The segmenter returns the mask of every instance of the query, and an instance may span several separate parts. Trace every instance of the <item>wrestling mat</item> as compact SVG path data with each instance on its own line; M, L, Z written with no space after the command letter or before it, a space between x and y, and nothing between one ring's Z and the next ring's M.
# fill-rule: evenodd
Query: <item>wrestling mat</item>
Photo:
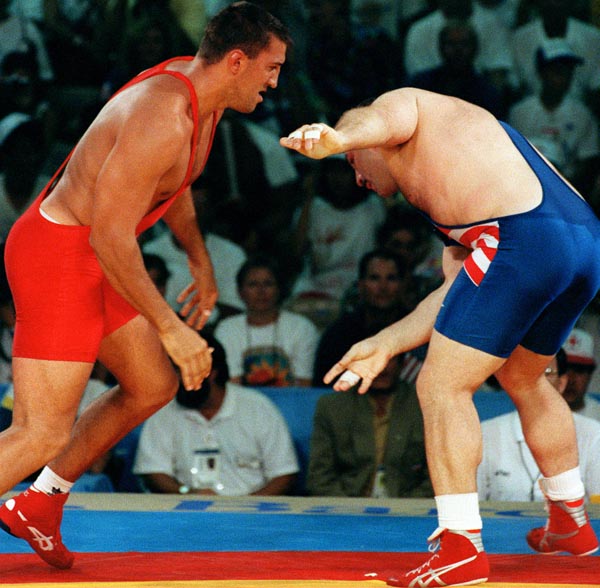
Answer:
M384 588L386 578L422 564L427 558L426 537L437 527L433 500L408 499L392 500L276 497L203 498L172 495L73 493L66 506L62 530L64 541L77 555L73 569L65 571L50 568L37 557L25 543L1 532L0 537L0 586L16 588L336 588ZM483 538L493 568L486 588L541 588L600 587L600 557L544 556L530 552L523 537L530 528L544 524L545 516L542 503L491 503L483 505L484 528ZM590 514L595 531L600 534L600 504L590 506Z

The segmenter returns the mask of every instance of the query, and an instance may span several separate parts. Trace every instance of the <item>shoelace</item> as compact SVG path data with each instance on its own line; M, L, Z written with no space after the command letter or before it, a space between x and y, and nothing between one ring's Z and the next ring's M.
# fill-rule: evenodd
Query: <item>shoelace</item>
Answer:
M429 552L435 554L426 561L426 562L417 568L409 572L409 574L414 574L419 575L422 571L431 566L431 564L435 559L439 557L438 551L440 547L441 540L439 537L429 543L428 550Z
M434 553L438 551L440 547L441 539L440 537L439 537L429 543L428 550L430 553Z

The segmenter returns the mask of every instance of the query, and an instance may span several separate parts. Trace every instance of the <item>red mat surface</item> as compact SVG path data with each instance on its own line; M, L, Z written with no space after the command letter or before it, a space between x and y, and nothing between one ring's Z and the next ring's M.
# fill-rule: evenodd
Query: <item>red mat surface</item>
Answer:
M78 553L75 566L68 572L47 567L35 554L12 554L0 555L0 584L55 582L94 582L224 580L338 580L357 581L371 579L383 579L419 565L428 557L423 553L331 552L205 552L145 553L129 552L125 553ZM600 584L600 558L595 556L584 558L564 556L516 555L495 555L490 556L492 569L489 582L570 584L580 586Z

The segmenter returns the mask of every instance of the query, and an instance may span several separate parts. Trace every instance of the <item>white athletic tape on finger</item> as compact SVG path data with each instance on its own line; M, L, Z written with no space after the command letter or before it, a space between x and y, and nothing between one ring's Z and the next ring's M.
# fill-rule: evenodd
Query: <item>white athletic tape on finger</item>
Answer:
M302 132L300 131L295 131L291 133L288 138L291 139L302 139Z
M360 381L361 377L355 373L350 370L346 370L340 377L338 381L347 383L352 386L356 385Z
M321 131L317 130L308 130L304 132L304 138L312 140L316 139L320 139L321 133Z

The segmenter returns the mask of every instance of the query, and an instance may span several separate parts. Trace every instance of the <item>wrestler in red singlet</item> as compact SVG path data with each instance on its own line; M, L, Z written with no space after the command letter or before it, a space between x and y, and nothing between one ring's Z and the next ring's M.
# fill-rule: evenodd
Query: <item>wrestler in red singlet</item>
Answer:
M41 212L40 205L59 180L61 174L71 158L72 152L48 184L12 229L6 244L6 259L7 271L16 304L17 320L13 349L13 357L92 362L96 359L101 340L140 313L114 290L103 273L94 252L89 243L90 226L65 225L54 222ZM179 189L170 197L162 202L142 219L137 228L138 235L158 221L177 197L189 186L197 148L198 128L198 103L195 90L188 78L179 72L164 69L173 61L194 59L191 57L176 57L141 73L119 90L117 94L137 83L157 75L170 75L185 83L190 93L194 127L187 170ZM213 112L213 122L210 140L203 167L209 155L218 117Z

